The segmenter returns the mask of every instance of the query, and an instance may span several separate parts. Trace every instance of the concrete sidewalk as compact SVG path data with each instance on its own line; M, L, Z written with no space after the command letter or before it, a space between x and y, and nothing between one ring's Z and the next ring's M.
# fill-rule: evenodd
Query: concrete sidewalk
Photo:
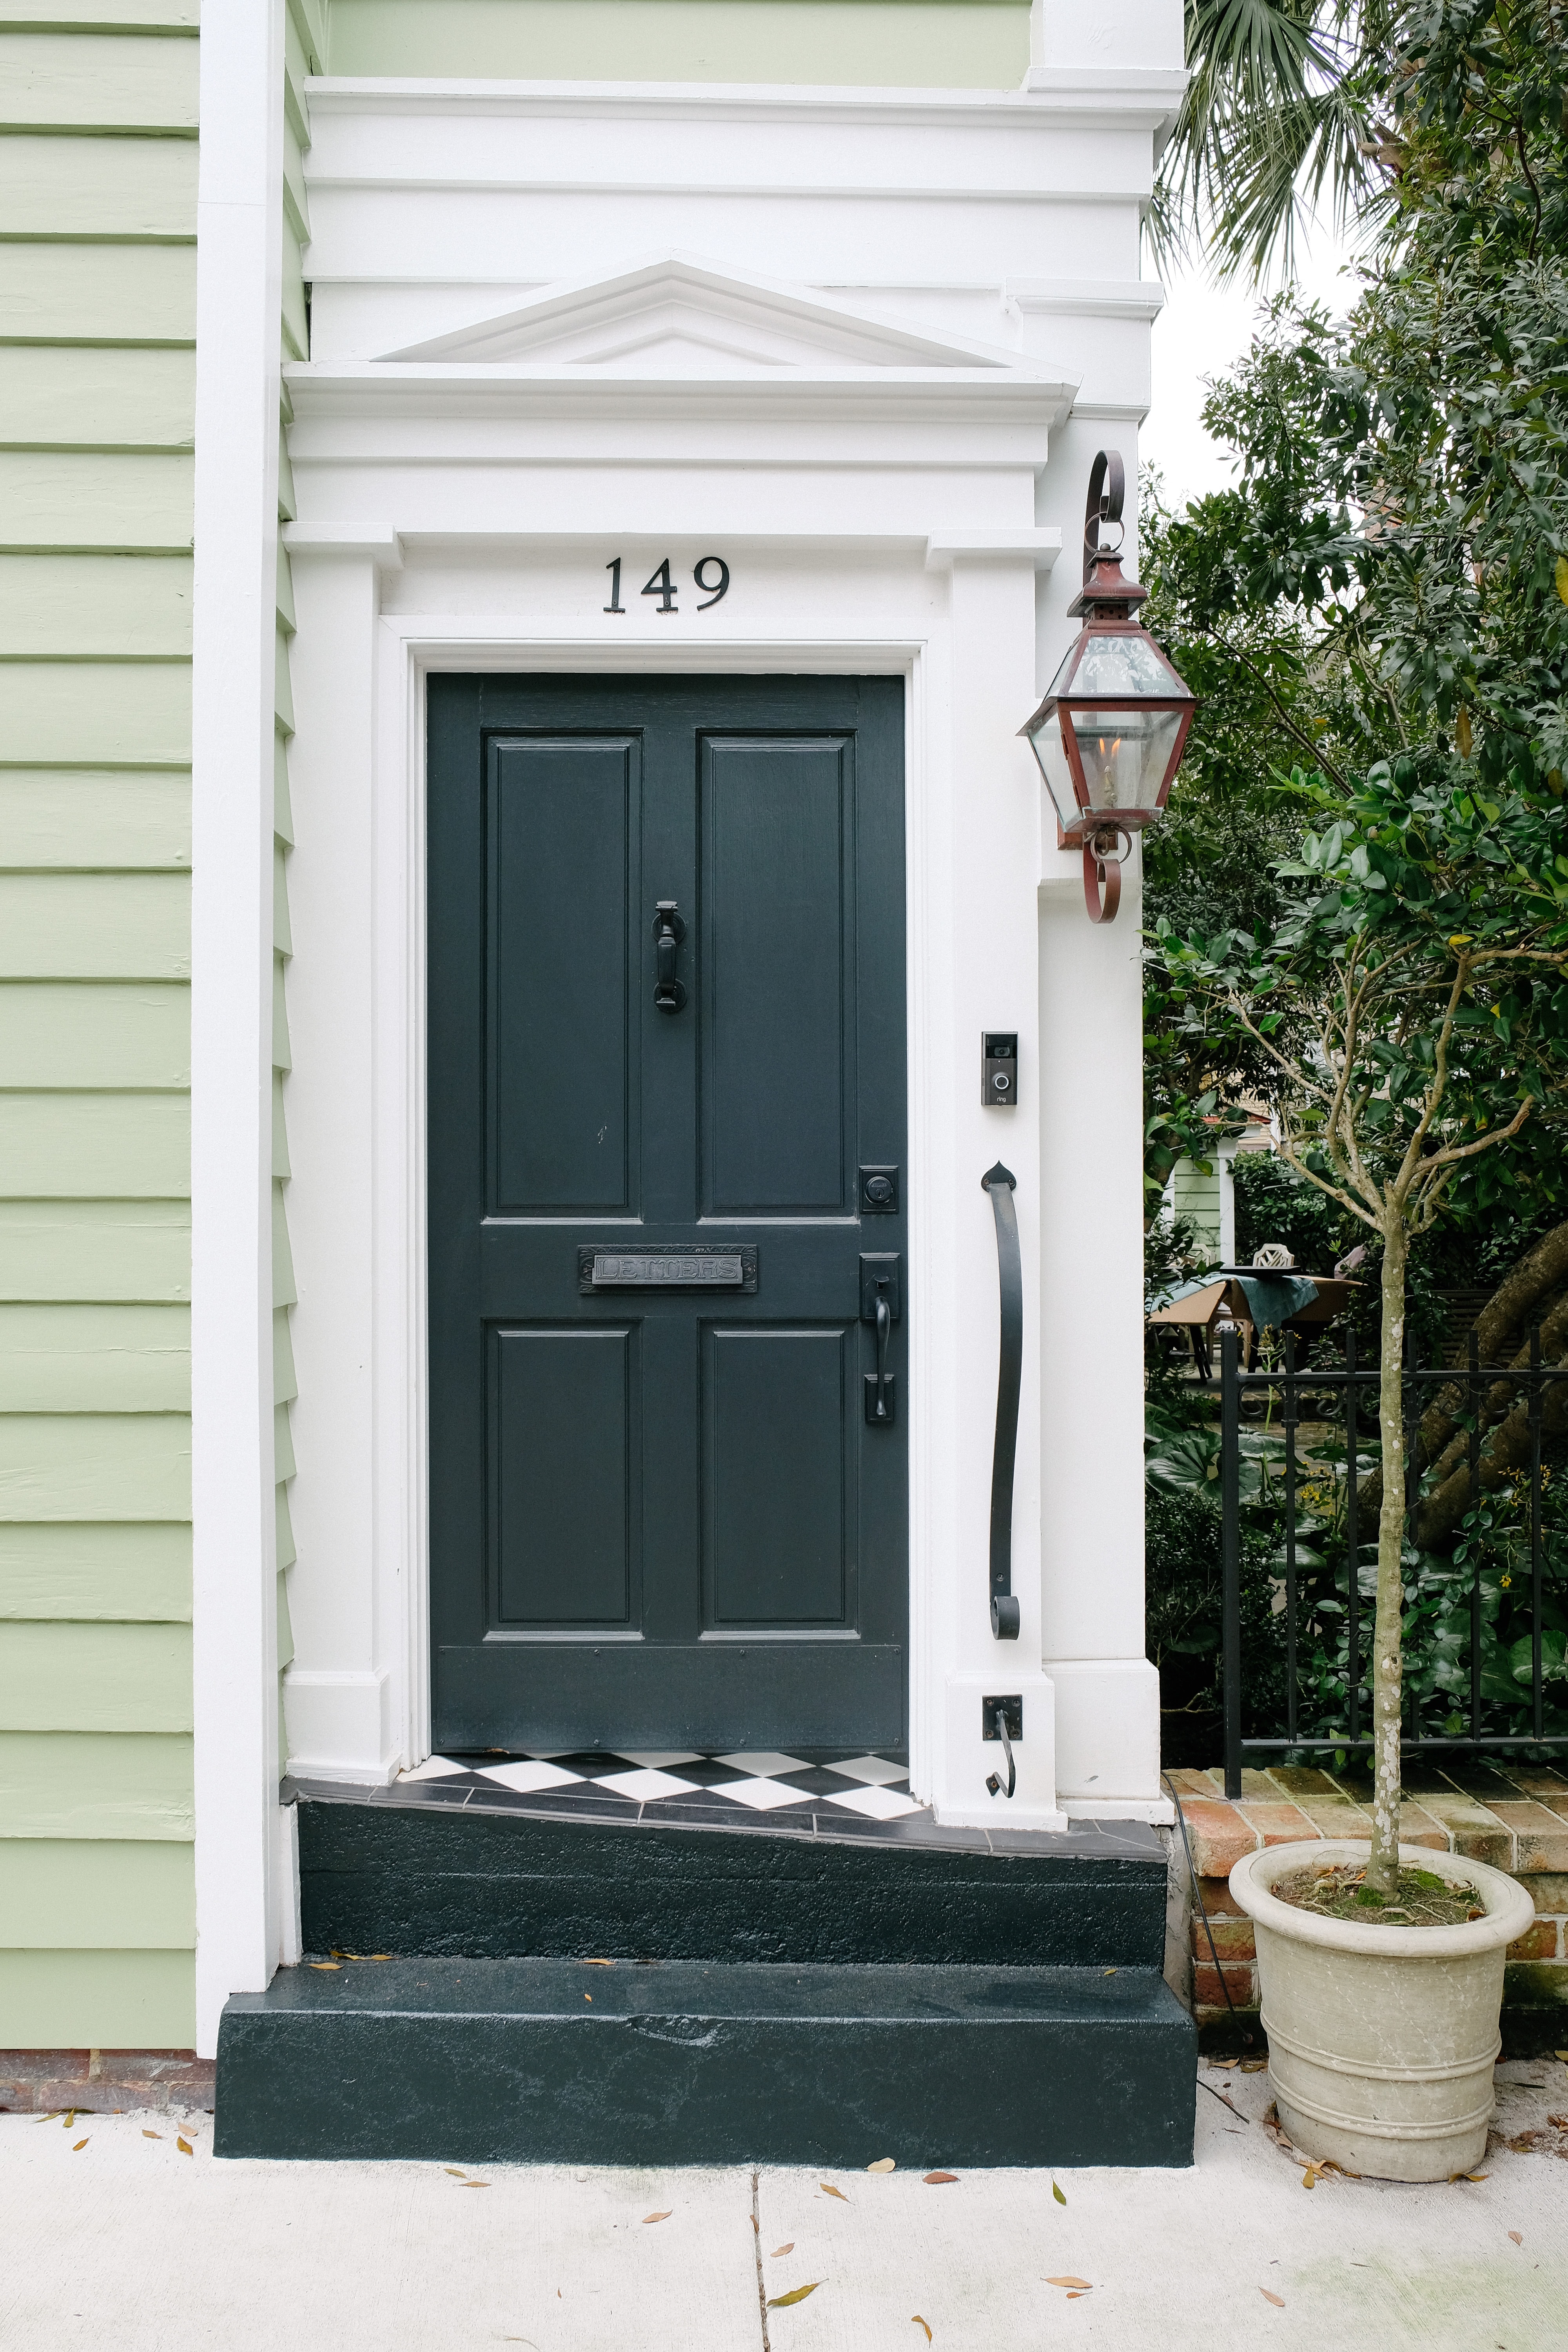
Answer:
M1551 2150L1567 2147L1568 2065L1548 2059L1499 2068L1499 2134L1480 2179L1417 2189L1326 2174L1305 2190L1301 2168L1267 2126L1268 2075L1202 2067L1195 2168L1181 2172L1079 2170L1048 2173L993 2170L929 2186L917 2172L582 2169L223 2161L211 2158L211 2116L179 2120L167 2115L0 2116L0 2344L41 2352L85 2346L110 2352L468 2352L507 2344L559 2352L987 2352L1082 2346L1122 2352L1275 2347L1280 2351L1568 2352L1568 2163ZM1542 2138L1524 2152L1502 2144L1534 2128ZM816 2281L800 2303L773 2301Z

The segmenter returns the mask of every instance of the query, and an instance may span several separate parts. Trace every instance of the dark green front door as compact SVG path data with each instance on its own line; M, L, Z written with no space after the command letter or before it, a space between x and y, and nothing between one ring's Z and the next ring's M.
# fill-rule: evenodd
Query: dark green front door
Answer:
M428 905L430 1536L435 1738L437 1748L731 1750L899 1748L906 1728L908 1308L903 837L903 686L893 679L439 677L429 681ZM887 1276L889 1417L874 1423L878 1286Z

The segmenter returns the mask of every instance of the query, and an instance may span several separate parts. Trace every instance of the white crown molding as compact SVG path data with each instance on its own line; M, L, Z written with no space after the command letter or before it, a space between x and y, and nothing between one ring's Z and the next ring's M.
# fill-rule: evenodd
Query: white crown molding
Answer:
M926 541L925 567L928 571L951 571L956 562L986 562L1029 561L1037 572L1051 571L1062 548L1061 530L1041 528L1024 531L977 530L932 534Z
M390 362L296 362L284 371L298 421L333 416L491 416L578 421L588 417L689 423L739 419L749 423L881 421L918 416L947 424L1022 422L1049 432L1075 409L1076 381L1032 379L1026 372L876 369L856 373L788 374L708 381L684 376L633 376L506 366L419 366Z
M1158 131L1179 110L1186 75L1169 70L1038 68L1022 88L990 90L845 86L581 82L457 79L322 77L305 81L306 100L310 115L397 114L612 117L669 120L710 118L927 123L1100 126Z
M1167 301L1165 289L1156 280L1135 281L1016 278L1005 282L1005 299L1026 315L1065 315L1126 319L1151 323Z
M326 559L374 561L383 571L396 572L403 567L403 549L397 531L357 522L295 522L285 526L280 536L290 558L311 557Z

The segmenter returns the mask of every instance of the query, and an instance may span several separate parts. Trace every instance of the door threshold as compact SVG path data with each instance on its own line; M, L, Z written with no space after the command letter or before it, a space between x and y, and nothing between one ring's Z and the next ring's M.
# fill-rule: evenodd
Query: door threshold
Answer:
M769 1776L716 1771L707 1784L689 1777L691 1767L632 1766L626 1758L600 1755L556 1759L563 1778L551 1787L512 1787L500 1776L534 1759L447 1759L438 1776L423 1768L389 1784L285 1778L281 1801L462 1814L468 1819L491 1815L567 1825L673 1830L798 1841L984 1854L987 1853L1164 1862L1163 1849L1154 1831L1140 1822L1070 1821L1063 1832L1009 1828L1001 1811L994 1827L962 1827L939 1823L931 1806L911 1800L903 1773L896 1783L858 1783L814 1764L773 1780L779 1801L726 1794L739 1776L752 1788ZM673 1780L678 1769L685 1786L663 1793L637 1785L655 1774ZM564 1777L568 1764L610 1768ZM874 1794L887 1798L882 1804L854 1801Z

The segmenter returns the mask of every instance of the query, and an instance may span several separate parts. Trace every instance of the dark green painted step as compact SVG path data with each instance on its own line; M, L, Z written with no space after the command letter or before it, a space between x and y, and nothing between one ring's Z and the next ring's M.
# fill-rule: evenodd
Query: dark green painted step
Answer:
M763 1823L729 1828L672 1825L665 1817L608 1823L584 1817L310 1798L298 1806L304 1948L454 1957L603 1956L631 1959L1160 1969L1163 1962L1166 1859L1153 1831L1135 1824L1064 1837L958 1832L805 1834Z
M282 1969L266 1993L231 1998L219 2030L215 2150L222 2156L672 2165L763 2162L859 2167L889 2154L902 2166L1188 2165L1192 2159L1196 2052L1192 2023L1153 1970L662 1962L601 1967L558 1959L424 1959Z

